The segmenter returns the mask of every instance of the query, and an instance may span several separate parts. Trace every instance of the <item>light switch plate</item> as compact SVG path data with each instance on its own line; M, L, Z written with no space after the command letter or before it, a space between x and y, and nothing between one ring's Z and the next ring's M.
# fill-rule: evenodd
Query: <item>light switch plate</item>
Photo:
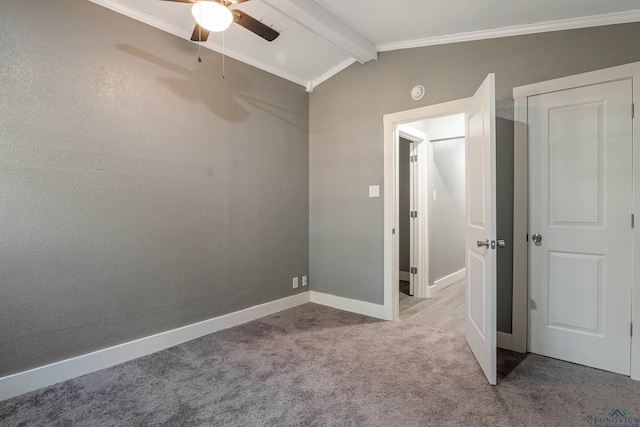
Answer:
M302 286L304 287L308 285L307 278L307 276L302 276Z
M375 198L380 197L380 186L378 185L370 185L369 188L369 197L371 198Z
M294 277L293 280L293 289L299 288L298 287L298 277Z

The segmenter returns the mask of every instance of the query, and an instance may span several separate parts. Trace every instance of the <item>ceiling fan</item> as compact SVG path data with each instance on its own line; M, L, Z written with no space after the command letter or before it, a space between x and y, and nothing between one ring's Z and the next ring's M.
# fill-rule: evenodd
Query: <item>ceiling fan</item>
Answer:
M162 0L183 3L189 3L193 4L192 13L196 21L196 25L191 37L191 41L202 42L206 41L211 31L224 31L233 22L239 25L270 42L274 40L279 36L279 32L247 14L237 9L229 9L229 6L243 3L250 0Z

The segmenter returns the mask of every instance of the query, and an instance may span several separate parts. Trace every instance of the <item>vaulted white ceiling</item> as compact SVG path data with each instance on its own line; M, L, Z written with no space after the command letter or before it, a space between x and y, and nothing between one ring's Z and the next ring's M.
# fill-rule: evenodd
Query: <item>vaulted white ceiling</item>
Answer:
M640 21L640 2L636 0L482 0L251 0L230 8L241 10L281 31L281 35L273 42L268 42L235 24L223 33L211 33L204 47L220 52L224 49L226 55L307 87L311 91L316 86L356 61L363 63L377 58L377 52L461 41L628 22ZM190 4L158 0L90 0L99 4L163 30L189 40L194 27Z

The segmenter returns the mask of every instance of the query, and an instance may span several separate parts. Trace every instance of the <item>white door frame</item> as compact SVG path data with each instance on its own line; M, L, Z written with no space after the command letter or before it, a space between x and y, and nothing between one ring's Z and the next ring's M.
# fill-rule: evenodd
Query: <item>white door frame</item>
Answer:
M513 278L513 305L512 350L522 352L527 351L528 317L528 243L526 239L528 231L528 207L529 203L528 186L528 97L545 93L608 82L624 79L633 79L633 103L640 106L640 62L629 64L528 85L519 87L513 89L514 107L514 231ZM637 227L632 230L633 236L633 258L632 323L640 326L640 249L640 234ZM640 127L634 117L633 136L633 166L634 172L633 193L633 211L640 213L640 172L640 133ZM640 380L640 338L637 333L632 337L631 352L631 378Z
M389 320L397 320L399 316L399 290L397 284L399 279L398 275L399 263L398 219L399 200L398 175L398 133L401 125L419 120L443 117L465 113L470 101L470 97L460 100L384 115L383 119L384 131L384 229L384 252L383 256L384 268L384 319ZM427 275L425 282L429 280Z
M423 132L406 125L398 125L397 139L401 137L412 142L415 146L413 153L417 155L418 161L411 163L412 172L416 169L417 174L412 173L411 179L412 204L411 209L418 212L417 218L411 221L411 230L410 234L411 244L411 266L417 268L418 274L410 274L411 283L414 288L414 296L420 298L430 297L428 282L429 273L428 252L428 215L426 191L427 185L427 163L428 158L427 135Z

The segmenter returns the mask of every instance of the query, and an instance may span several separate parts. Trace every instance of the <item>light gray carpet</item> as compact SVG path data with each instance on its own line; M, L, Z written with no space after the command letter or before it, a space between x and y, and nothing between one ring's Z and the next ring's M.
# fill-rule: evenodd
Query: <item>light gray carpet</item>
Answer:
M640 383L625 377L538 356L530 355L495 387L489 387L461 334L403 322L385 322L313 304L305 305L204 337L158 353L15 398L0 403L0 426L27 425L136 426L156 425L303 426L445 426L474 425L553 426L594 425L593 418L612 408L626 409L633 414L640 414Z

